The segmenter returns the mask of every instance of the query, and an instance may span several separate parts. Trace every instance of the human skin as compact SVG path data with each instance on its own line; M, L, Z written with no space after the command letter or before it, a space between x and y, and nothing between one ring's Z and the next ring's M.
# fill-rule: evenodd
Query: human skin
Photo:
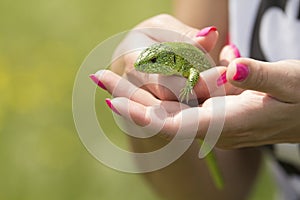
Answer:
M241 109L230 109L232 113L228 115L228 121L231 121L229 128L224 127L224 131L221 136L229 136L227 139L223 138L224 143L219 145L224 147L235 148L242 146L258 146L266 144L283 143L299 143L300 131L300 120L296 117L300 115L299 105L300 85L300 60L283 60L275 63L265 62L242 58L234 59L230 54L224 55L228 51L224 51L220 53L222 58L220 64L225 66L229 65L226 74L228 81L225 85L228 94L239 94L240 96L229 97L234 102L239 102L245 106L233 103L235 107ZM227 39L228 29L228 0L222 1L214 0L210 1L200 0L174 0L174 13L177 18L187 24L199 28L213 24L218 27L219 35L219 41L211 54L213 54L215 60ZM237 62L248 66L250 72L248 77L241 81L233 81L235 75ZM247 142L241 139L238 143L235 139L245 134ZM242 121L248 121L241 127ZM245 98L245 102L241 101L240 97ZM230 141L226 144L225 140ZM253 102L248 100L252 98ZM255 90L256 92L250 91Z
M210 55L211 55L217 63L219 56L222 49L227 42L228 26L228 12L227 8L228 0L221 0L223 1L215 0L173 0L173 10L175 17L185 24L190 25L188 26L195 27L201 29L205 27L213 25L218 28L219 38L214 48L210 51Z
M251 148L234 150L215 150L220 169L224 177L225 187L223 190L218 190L214 185L205 162L198 158L199 149L199 145L196 140L191 146L180 158L170 165L160 170L144 174L147 179L159 194L167 199L242 199L246 198L250 191L260 165L260 151ZM118 113L125 118L132 118L137 125L144 125L149 123L146 113L148 107L160 105L169 113L179 113L180 110L178 106L179 102L173 101L164 101L160 99L173 99L174 101L175 96L167 90L155 85L145 86L139 89L135 85L136 80L143 81L143 76L131 69L138 54L128 54L120 58L112 65L112 71L101 71L95 74L98 79L105 87L107 91L116 97L110 102ZM199 37L195 37L200 30L192 28L181 23L173 17L166 15L160 15L145 21L138 25L137 28L149 27L150 26L164 28L168 28L181 33L194 40L208 51L212 50L216 43L218 36L218 31L211 31L207 35ZM177 125L165 129L170 129L166 132L162 131L156 136L146 139L129 138L133 150L139 152L147 152L152 151L158 147L166 145L168 141L161 137L172 137L171 131L176 129ZM195 87L195 92L199 99L204 100L211 97L202 78ZM208 79L214 80L216 82L221 73L225 71L227 67L218 67L210 73L206 75ZM225 48L223 55L227 57L221 58L222 62L230 62L230 59L235 57L233 49ZM227 84L225 87L229 94L238 91L238 89ZM152 40L154 38L157 42L166 41L169 37L157 38L150 34ZM178 93L186 81L183 77L178 83ZM112 72L115 71L128 78L133 82L126 81L120 76ZM136 88L136 92L132 95L128 92ZM159 75L148 75L155 79ZM165 78L170 82L174 77ZM200 130L205 131L207 127L203 126ZM188 106L182 104L183 108L188 108ZM122 80L122 86L118 85Z
M209 79L215 81L217 85L224 86L226 91L226 115L224 128L217 144L219 148L233 149L227 151L215 150L225 181L225 188L222 192L215 189L211 181L205 164L197 158L199 148L196 141L181 158L166 168L145 175L159 194L169 199L245 199L250 190L260 164L260 153L252 148L243 149L239 147L249 147L284 142L299 143L300 122L299 117L300 110L299 106L300 64L297 60L289 60L273 63L261 62L244 58L238 58L231 47L227 46L221 51L226 42L226 38L228 31L228 24L227 1L209 0L174 0L174 6L175 16L186 24L200 29L204 27L213 25L218 27L218 32L211 32L206 37L194 38L198 30L178 23L169 16L163 15L145 21L137 27L160 27L175 30L194 39L208 51L217 63L219 54L221 58L219 63L225 67L217 67L218 74L209 74ZM160 134L171 138L176 132L176 127L180 127L180 121L173 120L176 115L180 115L177 103L166 101L176 99L170 91L157 85L146 85L133 96L126 96L126 92L114 93L115 98L110 101L115 109L125 118L131 117L137 124L143 125L149 123L146 112L153 105L161 104L163 108L168 108L171 116L168 120L170 122ZM137 55L129 54L118 59L112 66L111 70L127 78L134 83L143 81L143 77L131 71ZM195 87L196 96L203 102L198 109L204 114L200 121L208 123L210 118L206 111L211 108L213 98L218 98L217 93L210 96L201 78L199 82ZM146 152L166 144L167 142L158 136L147 139L129 138L134 150ZM109 71L96 74L98 78L111 94L114 90L121 77ZM242 64L248 73L241 73L237 75L237 64ZM198 137L204 138L207 127L199 128ZM156 38L157 43L167 38ZM129 83L128 88L136 86ZM224 74L219 79L220 74Z
M299 68L300 64L298 60L285 60L273 63L264 62L243 58L236 59L232 49L230 53L230 47L225 47L221 55L221 63L228 63L228 67L219 67L218 71L223 74L221 79L216 76L212 76L218 85L222 79L227 92L226 105L227 114L224 129L217 145L222 148L233 149L244 147L249 147L286 142L299 143L299 134L300 126L298 118L299 114L299 80L300 75ZM259 165L259 153L253 149L225 151L227 153L217 151L218 159L224 159L224 163L219 166L229 181L228 188L221 192L215 191L207 185L209 179L205 175L205 166L200 160L184 160L197 153L198 149L194 143L189 150L180 159L170 166L162 170L145 175L161 193L171 199L184 199L187 194L191 194L191 199L207 198L214 199L240 199L246 196L250 189ZM150 91L159 97L161 88L150 86L154 88L145 87L141 96L133 96L129 97L123 94L113 94L118 97L110 102L123 117L129 117L141 125L149 123L149 119L145 115L147 110L153 104L160 104L167 108L174 108L178 106L168 102L150 98L145 101L145 92ZM146 151L166 142L156 137L149 140L131 139L134 149ZM104 84L110 93L114 88L121 77L106 71L97 75ZM202 110L210 108L212 99L205 95L205 88L201 88L201 79L195 93L205 102L201 105ZM215 38L214 32L198 41L210 51L214 45L208 38ZM171 137L176 133L176 129L180 124L167 124L168 130L164 129L164 135ZM247 73L237 75L237 64L242 65L247 68ZM191 178L195 173L193 166L201 170L200 180ZM170 16L159 16L153 20L162 24L167 17L170 22ZM244 179L236 178L236 183L241 190L237 192L234 188L234 178L237 174ZM170 94L163 92L162 100L175 98ZM226 166L221 166L229 163L230 157L233 157L230 168L235 170L230 172ZM198 137L203 138L206 128L199 129ZM122 61L128 64L135 59L128 57ZM248 159L252 161L241 167L240 165ZM174 112L169 116L176 116ZM170 122L177 122L171 118ZM122 65L129 68L131 65ZM185 187L188 182L190 187ZM202 190L195 186L201 186ZM247 170L252 170L249 174ZM243 174L244 169L247 173ZM193 31L189 30L184 33Z

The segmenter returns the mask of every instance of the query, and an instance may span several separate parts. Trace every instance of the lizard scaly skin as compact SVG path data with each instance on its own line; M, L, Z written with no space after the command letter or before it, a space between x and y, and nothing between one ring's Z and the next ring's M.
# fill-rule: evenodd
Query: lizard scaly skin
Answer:
M178 75L187 78L186 85L181 91L179 96L181 101L186 100L188 103L190 93L192 94L193 89L199 79L200 72L208 69L212 67L211 62L207 58L204 52L192 45L188 43L178 42L164 42L154 44L142 51L140 55L137 59L134 65L135 69L142 72L148 73L152 73L166 75Z

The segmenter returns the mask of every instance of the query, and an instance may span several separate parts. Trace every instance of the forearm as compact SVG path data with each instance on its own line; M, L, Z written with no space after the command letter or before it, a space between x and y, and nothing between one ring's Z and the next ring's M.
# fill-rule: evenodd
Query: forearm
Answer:
M144 174L146 178L157 192L163 197L167 199L177 200L188 199L244 199L250 191L260 164L260 152L253 149L249 149L228 151L215 151L216 154L218 165L223 175L225 183L225 186L223 190L219 190L215 187L209 171L204 161L198 158L199 146L199 142L194 142L190 148L176 161L170 165L160 170ZM153 151L160 148L168 143L159 137L153 137L149 139L143 139L129 138L133 149L137 152L146 152Z
M217 63L219 54L222 48L227 42L228 28L228 1L224 0L220 1L221 0L174 0L173 7L175 17L176 17L184 23L193 27L200 29L205 27L215 25L218 29L219 35L219 39L217 44L213 51L209 53Z

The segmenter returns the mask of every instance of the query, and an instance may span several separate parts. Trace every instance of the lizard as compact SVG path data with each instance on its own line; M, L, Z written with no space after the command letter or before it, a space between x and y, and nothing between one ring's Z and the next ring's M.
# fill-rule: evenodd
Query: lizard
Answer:
M182 42L164 42L160 43L156 43L145 49L140 53L135 63L134 64L134 68L138 71L146 73L150 73L166 75L178 75L187 78L185 87L181 89L179 97L181 102L185 101L188 102L189 100L189 95L193 93L193 89L198 81L201 72L208 69L212 67L212 64L203 51L196 47L191 44Z
M184 99L188 103L190 93L191 95L194 87L199 79L201 72L211 68L212 64L204 52L191 44L182 42L163 42L161 43L156 43L145 49L140 53L135 63L134 64L134 68L138 71L146 73L154 74L171 75L178 75L187 78L185 87L181 91L179 96L181 103ZM212 152L207 155L205 159L213 179L217 188L221 189L224 187L223 182L223 178L217 164L215 157ZM202 141L199 142L202 144Z

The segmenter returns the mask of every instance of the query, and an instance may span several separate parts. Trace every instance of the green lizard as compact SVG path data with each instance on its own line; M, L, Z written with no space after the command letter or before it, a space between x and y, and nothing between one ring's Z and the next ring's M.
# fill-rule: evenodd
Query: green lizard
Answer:
M205 53L196 47L190 44L181 42L164 42L162 43L156 43L142 51L140 55L137 59L134 65L135 69L142 72L149 73L161 74L166 75L178 75L187 78L186 85L181 91L179 96L181 101L186 100L188 103L190 93L192 94L193 89L199 79L200 72L204 71L212 67L212 65L208 59L206 58Z
M188 102L189 98L189 94L191 94L194 86L195 86L199 79L200 72L208 69L212 67L212 65L206 57L204 52L192 45L187 43L179 42L165 42L161 43L157 43L152 45L141 52L134 65L135 69L142 72L147 73L151 73L167 75L178 75L187 78L186 85L181 91L180 96L180 100L183 101L184 99ZM209 153L205 159L213 179L217 188L222 189L223 187L223 179L220 172L215 159L214 154ZM199 142L202 144L202 141Z

